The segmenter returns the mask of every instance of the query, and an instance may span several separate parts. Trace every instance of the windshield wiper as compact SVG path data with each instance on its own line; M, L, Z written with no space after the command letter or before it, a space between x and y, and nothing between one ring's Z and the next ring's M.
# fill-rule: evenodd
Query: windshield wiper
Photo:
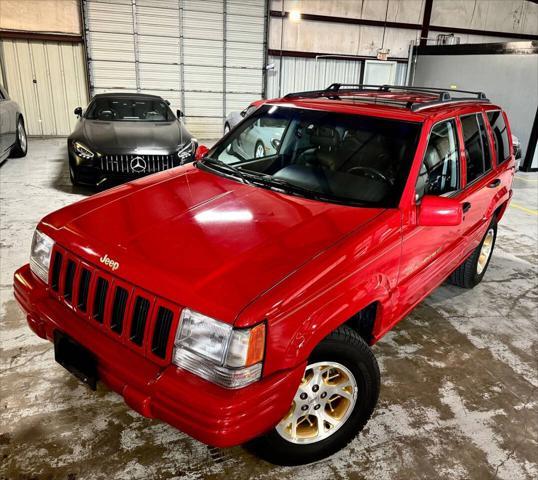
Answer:
M256 185L268 188L283 193L293 194L316 200L347 205L358 206L364 206L364 203L356 200L344 198L323 193L292 183L284 179L276 178L269 174L251 171L246 172L230 165L221 160L210 157L204 157L199 163L205 167L225 172L234 177L239 178L246 184Z
M225 172L237 178L238 177L245 183L251 183L251 180L239 169L234 167L219 159L214 158L210 157L205 157L197 162L207 167L218 170L218 171Z
M297 194L309 198L321 201L358 206L364 206L364 203L351 199L344 198L320 192L294 184L284 179L276 178L266 174L260 174L255 176L253 182L262 184L269 187L280 191L284 193Z

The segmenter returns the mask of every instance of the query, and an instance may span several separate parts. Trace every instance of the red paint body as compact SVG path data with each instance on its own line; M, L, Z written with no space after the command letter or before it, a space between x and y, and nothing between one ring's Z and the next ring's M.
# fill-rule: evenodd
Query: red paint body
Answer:
M326 110L423 122L422 130L409 178L398 209L361 208L334 204L287 195L241 183L202 171L191 165L153 175L113 189L54 212L42 220L38 228L53 239L61 251L80 265L150 300L152 307L145 340L141 347L110 331L110 302L102 325L92 320L90 310L84 313L66 304L24 266L15 273L15 296L27 313L30 326L41 337L51 339L56 328L62 330L97 355L101 380L124 397L128 404L143 415L160 418L207 444L224 447L239 444L270 430L288 410L312 349L328 334L372 302L379 302L371 343L376 342L452 272L479 243L495 211L501 217L511 197L514 157L497 167L495 151L491 148L492 170L472 185L465 186L465 156L459 115L501 108L484 103L446 105L415 112L397 107L321 99L281 100L269 102ZM267 320L266 350L262 380L239 390L227 390L171 365L172 343L182 307L187 307L240 328ZM460 148L462 189L450 198L425 198L420 206L415 204L415 184L433 123L456 117ZM159 304L175 312L166 358L153 356L147 340ZM106 254L121 266L113 273L98 260ZM462 215L462 203L472 202L472 210ZM496 188L486 188L496 178L502 181ZM494 139L486 118L490 145ZM134 305L128 304L126 318Z

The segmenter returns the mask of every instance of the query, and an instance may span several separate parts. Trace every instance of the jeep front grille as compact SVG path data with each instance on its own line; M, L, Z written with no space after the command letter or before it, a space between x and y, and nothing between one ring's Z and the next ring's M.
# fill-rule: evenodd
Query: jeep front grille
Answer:
M89 290L89 285L91 277L91 274L89 270L83 267L81 270L79 281L78 295L77 308L81 310L82 312L86 312Z
M100 323L103 323L104 319L105 308L105 304L108 288L109 282L102 277L98 277L96 281L95 291L94 295L93 312L93 318Z
M114 338L119 339L156 363L164 365L170 361L173 345L173 333L178 326L180 307L147 292L81 260L56 244L54 248L51 265L50 286L50 294L66 305L81 317Z
M154 354L164 359L166 355L166 349L174 314L172 311L167 308L160 306L158 311L153 334L152 346L151 349Z
M106 154L101 157L100 166L102 172L119 173L137 175L141 175L163 171L180 165L180 161L176 154L168 155L158 155L114 154Z
M148 300L140 296L139 295L136 299L132 317L131 325L130 340L136 344L141 346L144 335L148 313L149 313L150 303Z
M74 261L68 259L64 279L64 289L63 294L66 302L71 303L72 301L73 287L76 265Z

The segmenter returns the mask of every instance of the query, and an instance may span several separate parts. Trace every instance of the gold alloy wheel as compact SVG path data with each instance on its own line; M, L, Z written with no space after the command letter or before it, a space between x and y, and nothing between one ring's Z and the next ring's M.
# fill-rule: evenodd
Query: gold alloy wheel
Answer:
M289 442L299 444L311 444L321 441L333 434L346 422L354 408L357 397L357 386L356 381L351 371L341 364L334 362L318 362L307 366L302 380L288 413L276 427L278 434Z
M491 255L493 247L493 243L495 235L493 228L490 228L487 232L481 248L480 253L477 264L477 274L480 275L484 270Z

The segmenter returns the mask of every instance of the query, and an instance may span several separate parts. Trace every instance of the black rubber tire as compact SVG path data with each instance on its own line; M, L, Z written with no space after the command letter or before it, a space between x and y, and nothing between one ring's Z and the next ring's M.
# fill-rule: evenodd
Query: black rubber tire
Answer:
M363 339L352 329L346 326L342 326L326 337L314 350L309 359L309 364L322 361L336 361L346 366L354 374L358 387L357 402L348 420L335 433L323 440L316 443L303 445L291 443L280 436L275 429L245 445L248 450L263 459L274 464L288 466L305 464L320 460L333 454L345 447L364 427L372 415L378 399L380 384L380 374L378 365L372 351Z
M481 282L487 270L492 257L495 245L497 233L497 225L495 217L491 222L482 240L478 246L466 260L452 273L448 279L448 282L461 288L472 289ZM477 273L477 267L481 249L487 233L491 229L493 229L494 235L492 249L488 260L484 268L480 274Z
M16 142L12 148L10 157L17 158L25 157L27 153L27 136L26 139L26 143L24 148L22 147L19 132L19 127L21 124L26 136L25 126L22 117L19 117L17 124L17 128L16 133L17 131Z

